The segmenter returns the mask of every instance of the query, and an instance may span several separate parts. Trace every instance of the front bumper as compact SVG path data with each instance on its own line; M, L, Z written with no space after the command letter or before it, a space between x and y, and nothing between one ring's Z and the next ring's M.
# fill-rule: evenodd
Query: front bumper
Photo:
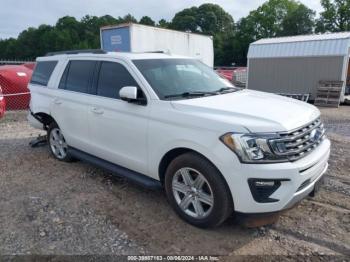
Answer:
M289 208L309 195L314 189L315 183L321 179L328 167L328 161L330 153L330 142L326 137L322 142L312 153L297 161L293 162L270 164L241 164L236 167L225 165L220 169L229 185L234 203L235 211L242 213L250 214L276 212ZM269 197L276 201L263 203L257 201L254 198L248 183L249 179L274 180L280 180L280 186Z
M325 172L326 172L328 168L328 164L326 161L326 164L323 170L318 177L306 187L299 191L295 193L293 197L286 205L283 209L288 209L292 207L303 199L311 194L315 189L315 184L321 180Z

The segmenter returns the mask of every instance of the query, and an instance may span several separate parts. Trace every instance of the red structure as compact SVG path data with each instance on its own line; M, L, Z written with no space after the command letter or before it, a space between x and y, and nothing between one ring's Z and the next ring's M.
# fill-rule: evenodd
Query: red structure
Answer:
M30 81L33 71L33 64L28 65L24 64L22 65L8 65L0 66L0 89L2 89L3 96L6 103L6 110L18 110L27 109L29 106L30 97L29 90L27 87L29 81Z
M225 78L231 82L234 82L235 80L235 74L238 75L242 74L246 74L247 68L245 67L219 67L215 69L221 76Z
M236 68L237 67L220 67L215 69L220 75L230 81L232 81L233 73Z
M4 116L5 112L5 108L6 106L4 96L3 98L1 87L0 89L0 118L2 118Z

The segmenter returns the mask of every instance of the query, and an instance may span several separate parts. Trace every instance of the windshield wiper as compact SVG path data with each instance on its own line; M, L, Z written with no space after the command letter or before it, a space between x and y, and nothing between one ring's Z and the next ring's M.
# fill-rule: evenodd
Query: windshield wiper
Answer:
M221 93L225 93L234 92L238 91L239 89L232 87L223 87L218 90L214 91L200 91L186 92L178 94L173 94L164 96L164 98L170 98L181 97L185 98L192 97L200 97L210 95L217 95Z
M224 88L220 88L220 89L214 92L218 93L222 93L231 92L235 92L239 90L239 89L232 87L222 87Z
M169 98L182 97L186 98L187 97L200 97L208 95L216 95L217 93L218 92L201 91L197 91L193 92L184 92L184 93L168 95L164 96L164 98Z

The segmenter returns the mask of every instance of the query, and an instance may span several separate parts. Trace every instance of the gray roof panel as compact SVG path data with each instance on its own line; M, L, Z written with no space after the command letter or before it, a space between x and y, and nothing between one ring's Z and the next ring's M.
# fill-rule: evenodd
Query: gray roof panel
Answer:
M321 56L344 56L349 54L350 42L350 32L339 33L318 35L312 35L298 36L275 38L262 39L255 42L250 45L248 54L248 58L289 57L298 57Z

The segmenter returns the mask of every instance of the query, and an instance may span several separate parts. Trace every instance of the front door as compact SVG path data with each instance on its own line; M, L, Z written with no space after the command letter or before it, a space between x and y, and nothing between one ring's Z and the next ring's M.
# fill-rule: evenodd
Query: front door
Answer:
M117 62L107 61L101 61L99 64L99 74L95 84L96 88L94 101L90 104L88 112L89 125L91 142L93 146L92 153L96 156L111 162L144 174L147 174L147 144L148 124L149 106L137 105L120 100L119 95L119 90L125 86L139 86L132 75L123 64Z

